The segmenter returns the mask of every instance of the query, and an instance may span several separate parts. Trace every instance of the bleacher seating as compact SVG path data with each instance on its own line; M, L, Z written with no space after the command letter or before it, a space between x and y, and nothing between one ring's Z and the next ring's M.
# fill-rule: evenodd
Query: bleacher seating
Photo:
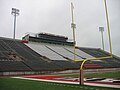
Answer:
M120 58L114 55L113 56L112 58L102 60L102 62L92 61L95 63L97 63L102 66L108 68L112 68L116 67L119 68L120 66ZM109 53L100 49L90 48L78 48L81 50L97 58L99 57L103 57L111 55Z
M0 61L0 71L8 72L11 71L17 72L18 71L31 71L30 68L29 68L20 61Z
M103 68L101 65L97 64L84 64L84 68L88 69L92 69Z
M55 60L52 62L60 67L60 69L77 69L81 66L79 64L68 61L62 60Z
M4 42L5 42L16 52L21 56L22 56L24 64L25 64L33 70L35 71L46 70L53 69L53 67L57 67L56 68L58 67L56 65L52 65L52 63L49 63L49 66L48 63L48 62L45 61L41 58L42 56L36 53L28 47L24 45L24 44L19 41L8 40L4 40Z
M21 43L21 41L19 40L15 40L7 38L0 38L0 72L17 71L51 71L62 70L75 69L79 69L80 67L81 62L76 63L72 61L67 61L69 60L73 60L74 54L73 48L72 46L47 44L42 44L37 42L35 43L30 43L30 42L26 44ZM88 69L105 68L120 68L120 58L116 56L113 55L113 58L109 59L102 60L96 61L87 61L84 66L84 67ZM101 50L102 49L86 48L78 48L80 47L76 48L76 57L78 60L87 58L91 58L107 56L110 54L106 52Z

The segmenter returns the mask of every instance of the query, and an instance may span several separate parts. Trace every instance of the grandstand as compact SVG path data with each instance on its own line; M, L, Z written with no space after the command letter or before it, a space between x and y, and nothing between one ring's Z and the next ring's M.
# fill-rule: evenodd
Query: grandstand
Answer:
M8 75L25 74L44 73L53 72L53 71L72 70L79 69L81 63L79 62L80 63L73 62L74 54L73 47L74 43L68 41L68 37L57 35L50 34L46 33L39 33L34 36L26 35L27 36L23 37L23 40L12 40L14 39L0 37L0 75ZM120 58L114 55L113 54L113 58L109 59L94 61L87 61L84 66L85 69L107 68L120 68ZM78 60L86 58L91 58L104 56L108 56L109 54L109 53L98 48L90 48L80 47L76 47L76 57Z

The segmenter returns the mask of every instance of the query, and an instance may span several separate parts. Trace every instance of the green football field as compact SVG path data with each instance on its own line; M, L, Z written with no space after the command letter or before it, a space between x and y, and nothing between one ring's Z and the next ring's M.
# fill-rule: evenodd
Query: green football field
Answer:
M5 77L1 77L0 80L0 90L118 90L120 89L112 88L98 87L92 86L88 86L82 85L84 86L69 84L63 84L59 83L47 82L40 81L28 80L19 79L15 78ZM91 77L95 76L96 78L96 76L100 77L98 76L108 77L119 78L120 76L120 72L109 72L105 73L91 73L85 74L85 77L89 77L93 76ZM60 74L58 75L69 76L77 76L80 74Z
M63 84L48 82L37 81L29 80L18 79L12 78L0 78L0 90L116 90L118 89L110 88L99 87L87 86L73 85L69 84Z

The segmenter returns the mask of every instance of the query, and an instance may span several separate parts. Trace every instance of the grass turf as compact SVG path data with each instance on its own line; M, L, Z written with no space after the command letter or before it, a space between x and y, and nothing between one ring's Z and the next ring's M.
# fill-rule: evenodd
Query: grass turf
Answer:
M38 81L26 80L11 78L0 78L0 90L116 90L118 89L110 88L99 87L87 86L72 85L68 84L62 84L47 82Z
M85 74L85 77L98 77L101 78L99 77L106 78L120 78L120 72L100 72L96 73L89 73Z

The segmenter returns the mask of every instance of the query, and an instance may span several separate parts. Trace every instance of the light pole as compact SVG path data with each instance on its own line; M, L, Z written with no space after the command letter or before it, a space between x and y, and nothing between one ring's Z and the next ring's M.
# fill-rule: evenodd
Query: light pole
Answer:
M72 20L71 27L73 31L73 36L74 48L74 60L76 60L76 52L75 48L76 44L75 36L75 32L76 24L74 22L74 12L73 11L74 7L72 1L71 3L71 8Z
M71 4L71 8L72 20L71 27L73 31L73 36L74 48L74 62L76 59L76 49L75 48L76 46L75 33L76 24L74 22L74 12L73 11L74 7L72 1ZM82 85L84 84L83 78L84 78L83 74L83 70L84 69L80 68L80 73L79 80L79 84Z
M102 42L102 47L104 51L104 36L103 38L104 27L99 27L99 31L101 32L101 36L102 40L101 38Z
M13 8L12 7L12 11L11 14L14 15L14 28L13 39L15 39L15 35L16 23L16 16L20 15L19 14L19 9Z

